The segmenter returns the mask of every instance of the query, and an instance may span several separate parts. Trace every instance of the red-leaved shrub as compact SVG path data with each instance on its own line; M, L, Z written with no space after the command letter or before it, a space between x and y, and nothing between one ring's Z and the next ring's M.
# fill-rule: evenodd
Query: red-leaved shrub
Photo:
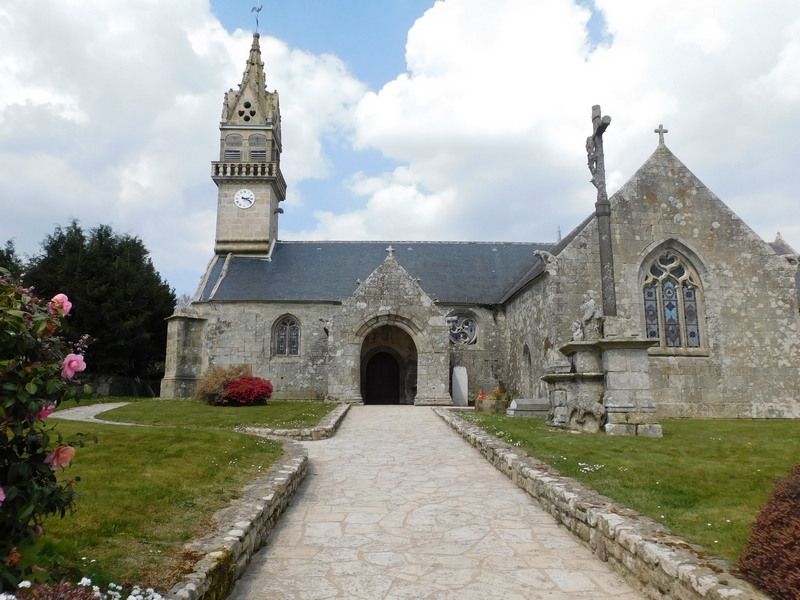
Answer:
M800 596L800 464L796 464L790 471L786 478L778 480L770 497L751 526L750 536L737 566L748 580L762 588L777 600L797 600Z
M228 383L225 390L226 394L223 403L235 405L261 405L266 404L273 391L273 387L270 381L257 377L246 375L231 379Z

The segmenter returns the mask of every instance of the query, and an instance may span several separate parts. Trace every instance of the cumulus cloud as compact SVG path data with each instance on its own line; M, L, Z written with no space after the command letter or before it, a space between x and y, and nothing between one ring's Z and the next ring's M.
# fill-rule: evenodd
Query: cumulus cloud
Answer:
M406 165L407 183L385 174L362 208L338 214L319 213L320 228L306 235L347 235L334 224L359 222L358 234L391 231L394 238L446 239L458 233L461 239L553 239L557 225L572 226L593 209L594 190L588 183L583 143L590 130L590 107L598 102L614 119L605 140L611 192L620 186L650 154L658 141L652 130L661 122L671 129L666 141L677 155L765 237L772 237L778 224L797 219L800 207L787 164L774 156L794 154L789 142L800 134L800 6L790 1L768 3L708 1L638 2L631 0L596 0L593 7L605 17L610 42L598 45L587 30L591 10L570 0L450 0L438 3L410 29L406 51L408 70L376 92L366 94L357 109L356 147L376 149ZM398 204L407 202L412 216L426 197L434 207L446 197L448 209L435 218L399 218ZM767 203L773 197L794 197L785 204ZM791 241L800 248L800 237ZM382 202L390 194L394 202Z
M87 226L110 222L116 229L140 236L153 254L155 265L183 292L195 285L213 247L217 190L209 176L209 163L219 152L218 124L224 91L240 82L252 38L250 32L226 32L203 0L174 0L166 3L149 0L106 1L74 0L48 4L47 9L25 0L11 0L0 7L0 201L4 215L0 222L0 242L15 237L18 250L31 255L45 235L74 216ZM326 136L351 136L353 108L366 89L335 56L315 56L289 47L280 40L262 36L261 45L270 90L279 89L284 117L283 136L292 140L282 158L289 185L305 178L326 176L328 165L320 141Z
M683 0L449 0L437 3L407 32L406 69L373 93L336 56L307 53L269 36L260 38L269 89L280 91L284 148L281 167L290 187L280 231L283 238L496 240L551 241L590 213L595 200L583 151L593 103L614 118L606 137L606 163L611 191L621 186L657 146L654 128L661 122L670 130L666 143L704 182L767 239L779 229L786 240L800 250L800 204L793 179L800 128L800 4L793 0L727 2ZM209 176L209 162L218 154L218 124L223 93L240 81L252 35L223 29L204 0L108 0L65 0L42 7L27 0L5 0L0 11L0 241L15 237L19 248L28 254L53 226L75 216L88 226L103 222L141 236L153 253L156 265L182 291L191 291L211 253L217 191ZM344 174L331 148L376 152L394 163L385 173L351 165ZM297 188L306 180L335 178L350 200L342 207ZM588 29L602 15L608 35L599 44ZM315 222L292 221L292 209L304 205Z

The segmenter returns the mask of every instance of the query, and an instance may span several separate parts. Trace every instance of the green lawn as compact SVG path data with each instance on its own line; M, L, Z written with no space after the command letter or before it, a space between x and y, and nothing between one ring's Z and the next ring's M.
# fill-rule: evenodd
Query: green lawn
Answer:
M791 466L800 461L800 421L778 420L662 420L664 437L660 439L623 437L573 433L548 428L543 420L467 414L466 419L556 468L562 473L664 524L681 536L708 549L713 554L735 562L743 550L749 531L749 526L771 491L774 477L784 477Z
M337 405L329 403L311 402L271 401L266 406L210 406L197 400L167 400L145 399L138 402L103 413L101 419L122 422L129 422L167 427L223 428L230 429L241 425L245 426L271 428L302 428L313 427Z
M211 515L239 495L241 488L270 467L283 453L279 443L229 431L121 426L57 421L52 417L47 421L68 438L78 432L97 434L99 441L78 449L73 465L60 474L66 479L80 477L78 512L63 519L52 517L45 522L46 534L41 541L42 555L58 564L52 575L76 581L82 576L89 576L95 583L126 582L151 585L164 592L178 580L180 571L191 563L191 557L182 555L182 544L207 532L213 526Z

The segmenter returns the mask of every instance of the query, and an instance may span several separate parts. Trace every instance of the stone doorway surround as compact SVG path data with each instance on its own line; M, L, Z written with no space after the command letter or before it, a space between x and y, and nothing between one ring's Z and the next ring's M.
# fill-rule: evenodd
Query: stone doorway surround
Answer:
M406 401L419 405L452 405L449 389L449 329L444 314L414 279L395 260L390 245L386 260L374 271L342 305L330 322L328 346L329 351L328 400L340 402L362 403L363 360L365 344L373 332L380 336L387 332L411 342L416 353L416 392L412 396L408 388L413 386L413 378L409 368L406 373Z

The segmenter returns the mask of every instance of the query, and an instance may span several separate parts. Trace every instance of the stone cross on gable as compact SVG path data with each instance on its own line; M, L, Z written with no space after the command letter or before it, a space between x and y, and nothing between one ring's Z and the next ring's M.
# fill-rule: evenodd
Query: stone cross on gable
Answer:
M394 252L395 254L395 249L390 245L386 250L386 251L390 257L393 257Z
M654 132L659 134L659 145L664 145L664 134L669 132L668 131L668 130L663 128L663 124L660 124L658 129L655 129Z

